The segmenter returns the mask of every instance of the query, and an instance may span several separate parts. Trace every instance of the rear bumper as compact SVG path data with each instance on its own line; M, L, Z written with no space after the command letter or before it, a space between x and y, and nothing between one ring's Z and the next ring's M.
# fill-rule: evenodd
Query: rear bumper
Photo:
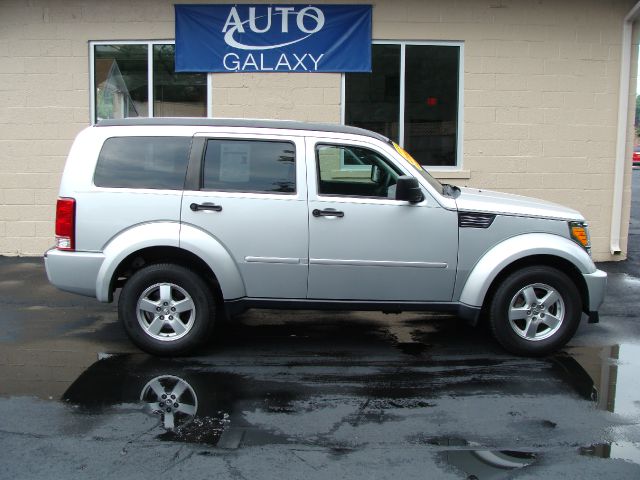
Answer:
M61 290L92 297L96 297L96 283L99 271L104 260L104 255L101 253L85 252L74 252L62 251L55 249L50 249L44 255L45 266L48 279L53 285Z
M606 272L597 269L595 272L588 274L583 274L587 286L589 302L588 306L589 312L597 312L604 299L607 281L607 276Z

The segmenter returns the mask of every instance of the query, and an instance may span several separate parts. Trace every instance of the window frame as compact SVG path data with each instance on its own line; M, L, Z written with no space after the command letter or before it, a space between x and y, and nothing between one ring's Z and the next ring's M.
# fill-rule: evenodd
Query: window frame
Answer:
M456 130L456 160L455 165L449 166L443 166L439 165L433 166L426 165L430 171L460 171L463 167L463 141L464 109L464 41L421 41L387 40L373 40L371 45L400 45L400 78L399 109L398 144L404 149L405 115L406 50L406 46L412 45L455 47L459 48L458 80L458 110ZM341 73L341 124L345 125L346 113L346 73Z
M154 118L154 86L153 82L154 78L153 65L153 45L175 45L175 40L165 40L117 40L109 41L105 40L95 41L89 41L89 82L90 86L89 90L90 94L90 124L94 126L97 122L96 116L95 73L95 47L105 45L147 45L147 76L148 84L147 88L148 102L147 116L142 118ZM207 113L205 118L213 118L212 103L212 74L207 72L207 85L206 108Z

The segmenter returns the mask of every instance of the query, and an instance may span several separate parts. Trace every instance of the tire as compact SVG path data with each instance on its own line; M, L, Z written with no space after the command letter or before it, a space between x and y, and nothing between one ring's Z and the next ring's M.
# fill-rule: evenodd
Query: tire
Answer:
M213 294L200 276L181 266L173 264L154 264L138 270L124 285L119 299L118 312L126 332L133 343L146 352L161 356L177 356L191 353L208 339L213 327L216 308Z
M542 266L532 266L512 273L501 282L490 302L489 309L489 323L494 338L508 351L517 355L532 356L544 356L562 347L571 339L578 327L582 313L581 297L575 284L568 276L552 267Z

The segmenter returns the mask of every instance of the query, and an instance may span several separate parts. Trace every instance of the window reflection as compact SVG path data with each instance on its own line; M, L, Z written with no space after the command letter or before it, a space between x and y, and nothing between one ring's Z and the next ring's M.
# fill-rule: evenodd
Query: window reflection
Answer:
M117 119L130 117L147 116L148 112L148 84L147 45L95 45L94 57L95 101L96 120L107 119Z
M145 42L144 44L107 44L94 46L94 63L93 67L95 95L95 121L106 119L119 119L131 117L205 117L207 113L207 84L206 73L175 73L175 44L155 44ZM153 80L153 112L149 108L149 85ZM152 72L149 71L149 60L152 61Z
M372 48L372 73L348 73L345 77L345 123L381 133L402 146L422 165L455 166L457 162L459 91L460 46L406 44L403 52L400 44L374 44ZM401 58L404 53L404 84L400 83L402 65ZM400 118L401 97L404 102L404 115ZM399 138L401 124L404 138Z
M447 46L417 45L407 45L406 50L404 141L404 147L423 165L451 166L456 164L457 121L458 107L458 80L459 48Z
M175 45L171 44L164 45L153 45L154 117L206 117L206 105L207 93L206 74L198 73L175 73Z
M345 112L345 123L377 132L399 143L399 117L400 107L399 103L400 95L400 45L372 45L372 73L351 73L346 75L345 90L346 101Z

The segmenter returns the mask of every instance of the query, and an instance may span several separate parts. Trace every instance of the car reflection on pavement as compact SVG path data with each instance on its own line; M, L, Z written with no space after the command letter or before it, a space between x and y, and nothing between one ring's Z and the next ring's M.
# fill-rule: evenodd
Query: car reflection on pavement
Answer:
M215 359L163 359L135 354L107 356L89 367L68 389L62 399L76 408L76 414L108 417L134 405L147 415L157 417L156 437L162 440L201 444L225 449L268 444L292 444L321 445L339 453L359 448L362 441L355 435L350 443L332 437L332 430L322 421L296 429L286 417L316 417L324 411L339 409L344 403L360 405L355 411L350 411L336 423L350 426L355 431L366 424L382 428L386 424L414 423L405 433L411 442L437 448L443 461L460 470L478 478L500 478L507 471L532 465L545 451L537 438L525 449L515 448L491 449L479 442L452 435L441 435L433 423L441 415L439 405L451 399L462 400L472 410L475 400L500 396L504 399L551 399L555 402L580 400L588 405L609 404L607 387L614 385L608 377L598 384L576 358L601 358L599 349L578 349L577 354L562 353L548 358L534 360L502 355L413 356L397 361L336 361L313 366L314 359L303 356L286 357L286 365L269 364L256 368L240 360L237 364L217 364ZM556 426L554 420L541 421L541 428L551 430ZM581 453L592 454L596 447L586 446ZM545 436L548 432L533 434Z

